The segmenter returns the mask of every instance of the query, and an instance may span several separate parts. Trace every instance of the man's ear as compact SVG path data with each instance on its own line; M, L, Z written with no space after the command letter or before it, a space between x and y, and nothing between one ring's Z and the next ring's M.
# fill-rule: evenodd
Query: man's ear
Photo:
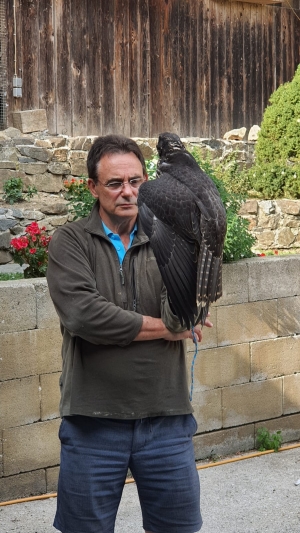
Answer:
M148 174L146 173L144 173L144 177L145 181L148 181Z
M98 198L98 195L95 189L96 185L94 181L93 180L89 178L87 181L87 184L89 189L91 193L94 198Z

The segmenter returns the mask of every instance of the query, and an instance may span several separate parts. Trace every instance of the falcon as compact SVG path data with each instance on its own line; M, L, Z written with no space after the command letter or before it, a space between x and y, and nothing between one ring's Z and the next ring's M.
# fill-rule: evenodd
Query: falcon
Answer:
M222 260L223 248L226 231L226 212L216 186L208 175L202 170L176 134L166 132L159 135L157 150L160 158L157 167L157 179L145 182L140 186L138 198L139 214L143 228L150 241L168 296L171 308L185 328L191 329L198 323L204 324L211 303L217 300L222 294Z

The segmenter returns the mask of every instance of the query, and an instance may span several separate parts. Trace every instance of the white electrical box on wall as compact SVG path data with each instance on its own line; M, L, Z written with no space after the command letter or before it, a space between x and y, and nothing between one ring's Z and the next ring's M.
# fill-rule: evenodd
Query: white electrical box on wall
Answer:
M13 96L17 98L23 97L22 96L22 78L16 77L18 76L13 76Z

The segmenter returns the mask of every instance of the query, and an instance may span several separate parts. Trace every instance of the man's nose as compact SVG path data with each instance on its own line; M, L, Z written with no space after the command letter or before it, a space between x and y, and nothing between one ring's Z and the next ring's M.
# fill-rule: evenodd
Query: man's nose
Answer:
M132 193L132 189L129 182L128 181L124 181L123 184L122 191L121 191L123 195L129 196L127 195L130 195L131 197Z

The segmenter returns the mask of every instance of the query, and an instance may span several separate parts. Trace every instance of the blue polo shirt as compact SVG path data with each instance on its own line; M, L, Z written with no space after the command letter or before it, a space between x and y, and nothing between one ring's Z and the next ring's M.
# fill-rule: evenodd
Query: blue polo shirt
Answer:
M102 222L105 233L109 238L115 248L117 252L120 264L122 264L126 251L126 250L123 244L119 235L114 233ZM137 231L137 224L135 224L133 229L130 235L130 240L128 248L131 246L132 242Z

